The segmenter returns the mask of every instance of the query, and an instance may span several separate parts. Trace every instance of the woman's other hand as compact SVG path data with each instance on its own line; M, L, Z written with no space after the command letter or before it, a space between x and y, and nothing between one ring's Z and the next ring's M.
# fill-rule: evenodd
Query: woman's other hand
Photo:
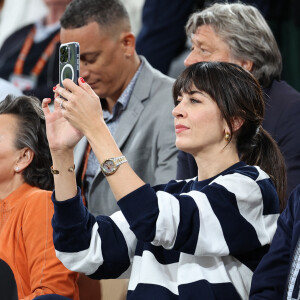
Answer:
M54 100L54 110L52 111L50 110L49 105L51 102L51 98L45 98L42 103L42 107L45 115L47 136L51 152L56 151L73 150L78 141L83 137L82 133L71 125L64 117L62 113L63 107L62 109L59 102ZM60 98L60 101L66 101L64 100ZM56 94L57 98L59 96Z
M69 101L63 101L63 108L61 111L65 119L88 138L91 134L92 136L94 130L99 130L104 123L103 117L103 113L99 98L88 84L80 77L78 80L78 85L69 79L65 79L63 83L65 88L58 86L55 91L59 95L63 97ZM61 101L61 98L56 97L54 101Z

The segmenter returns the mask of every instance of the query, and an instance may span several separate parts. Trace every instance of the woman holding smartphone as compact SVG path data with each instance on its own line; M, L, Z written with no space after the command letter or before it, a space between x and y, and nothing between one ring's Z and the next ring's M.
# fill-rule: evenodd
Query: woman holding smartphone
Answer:
M54 240L57 255L67 268L84 273L94 279L117 278L132 265L127 299L248 299L252 274L263 255L267 252L276 228L280 203L283 199L285 184L285 172L283 159L277 145L261 126L264 112L264 102L259 84L250 73L231 63L203 62L188 67L175 82L173 92L176 105L173 111L177 147L194 155L198 166L198 177L180 181L173 180L168 183L152 187L141 180L132 169L111 135L102 117L102 111L99 99L88 85L81 78L78 86L69 80L64 81L65 89L58 86L55 91L67 100L57 97L54 112L50 112L48 105L51 99L45 99L43 103L47 127L47 134L52 155L55 190L52 197L55 208L53 220ZM121 211L109 216L92 216L83 205L74 173L73 148L83 134L87 137L101 165L102 172L107 178Z

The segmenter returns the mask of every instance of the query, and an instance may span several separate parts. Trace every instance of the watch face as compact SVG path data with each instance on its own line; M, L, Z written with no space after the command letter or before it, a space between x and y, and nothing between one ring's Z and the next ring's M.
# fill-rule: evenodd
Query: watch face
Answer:
M109 174L115 171L116 171L116 167L115 163L111 160L107 160L103 163L102 168L102 169L104 172Z

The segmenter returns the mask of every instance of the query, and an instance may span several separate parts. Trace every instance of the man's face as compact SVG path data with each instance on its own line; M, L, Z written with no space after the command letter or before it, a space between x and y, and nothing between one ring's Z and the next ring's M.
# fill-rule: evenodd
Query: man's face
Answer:
M235 63L241 65L240 61L232 58L228 44L223 41L215 32L213 28L209 25L203 25L198 27L195 33L191 37L192 46L190 54L187 57L184 62L185 66L188 66L195 63L205 61L217 61L230 62Z
M100 28L96 22L92 22L87 25L79 28L71 29L61 29L61 43L76 42L80 43L80 74L96 93L100 98L107 98L118 99L124 89L128 83L128 69L126 66L126 59L124 53L124 48L122 44L121 36L113 36Z

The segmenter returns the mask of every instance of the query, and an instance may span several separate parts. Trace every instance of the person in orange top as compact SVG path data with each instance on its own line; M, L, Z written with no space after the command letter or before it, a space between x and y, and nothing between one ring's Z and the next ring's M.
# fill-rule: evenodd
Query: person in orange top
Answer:
M30 300L38 296L51 294L64 296L75 300L79 300L79 293L77 284L78 274L67 270L56 257L52 237L53 230L51 224L51 219L54 211L51 199L51 191L53 187L53 177L50 170L52 162L46 137L44 116L38 99L32 97L22 96L15 98L8 96L0 104L0 238L0 258L8 264L14 273L17 286L19 299Z

